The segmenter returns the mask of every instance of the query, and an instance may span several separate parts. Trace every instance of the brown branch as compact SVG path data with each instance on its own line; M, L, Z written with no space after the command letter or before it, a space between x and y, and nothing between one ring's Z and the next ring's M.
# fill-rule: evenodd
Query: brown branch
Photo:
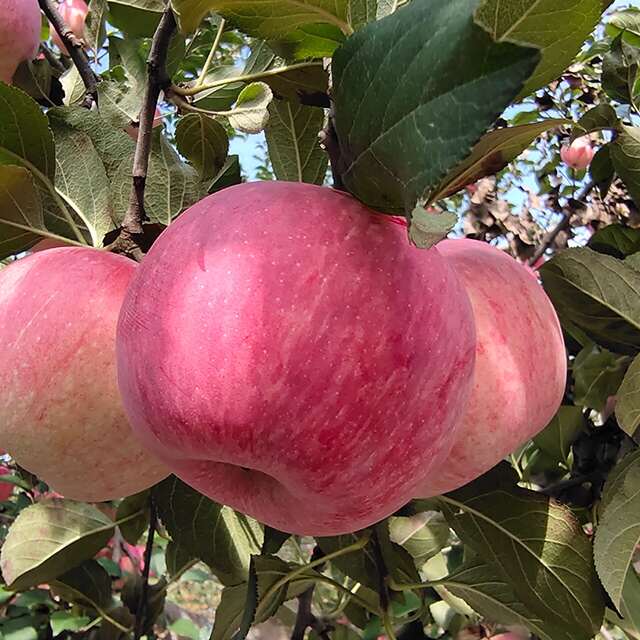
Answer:
M539 246L538 246L529 260L528 264L532 266L542 257L551 246L559 234L570 226L571 219L574 213L574 208L569 204L559 222L545 234ZM575 201L584 204L584 200L593 190L596 186L596 183L592 181L585 186L580 193L576 196Z
M90 109L94 101L97 105L98 99L98 93L97 88L98 82L98 78L91 67L90 61L84 49L84 44L82 40L78 39L59 13L57 7L57 2L54 0L38 0L41 9L60 37L66 48L77 69L86 89L87 94L83 106Z
M132 172L133 184L128 209L123 221L120 235L112 247L116 251L129 255L139 261L142 257L141 241L143 234L143 223L146 219L144 204L144 198L151 148L153 122L160 92L172 84L166 69L166 63L169 45L176 29L176 20L170 5L167 5L154 35L147 63L148 75L139 122L138 136Z
M152 494L150 494L149 501L149 525L144 557L145 564L142 574L142 588L136 613L136 617L134 635L134 640L139 640L145 631L144 627L149 591L149 578L155 532L157 523L155 503Z

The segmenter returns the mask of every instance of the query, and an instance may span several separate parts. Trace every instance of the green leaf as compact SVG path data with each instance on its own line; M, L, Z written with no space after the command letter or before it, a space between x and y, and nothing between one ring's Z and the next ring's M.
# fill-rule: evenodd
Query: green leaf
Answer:
M545 290L550 297L562 322L569 322L581 329L587 336L598 344L619 353L636 353L640 348L640 273L624 263L612 257L600 254L586 248L577 248L564 251L543 266L540 270Z
M85 26L84 39L92 50L97 53L104 42L106 35L106 26L108 7L107 0L91 0L89 7L90 10L86 20Z
M640 251L640 230L631 228L620 224L611 224L596 232L591 238L588 246L595 251L621 259L631 255Z
M229 148L229 141L226 131L223 126L212 118L199 114L192 113L185 116L178 121L175 134L178 151L192 163L199 173L202 180L211 180L218 174L223 167L226 160Z
M98 609L103 609L108 607L111 601L111 578L105 569L95 560L89 560L57 577L52 584L53 590L66 601L86 605Z
M532 614L516 595L508 582L501 575L492 564L487 564L476 558L441 580L442 585L454 595L470 605L477 612L489 620L494 620L506 625L520 625L528 628L543 640L576 640L572 634L549 620Z
M390 534L389 520L385 520L375 526L375 530L385 570L388 575L398 583L415 583L420 582L420 576L417 570L412 556L406 549L391 539Z
M49 582L83 561L91 558L104 547L114 532L114 523L108 517L91 505L63 499L45 499L23 510L12 524L0 554L0 564L6 584L13 590L22 590L41 583Z
M163 0L109 0L109 6L110 12L109 23L121 30L127 36L140 38L147 37L152 37L157 27L164 9L164 4Z
M121 523L119 529L125 541L135 546L148 526L149 520L149 504L150 490L146 490L125 498L119 505L116 514L116 520Z
M241 183L242 179L238 155L232 155L227 158L224 165L218 174L211 183L208 188L208 193L214 193L230 186L236 185Z
M273 94L269 86L263 82L255 82L246 86L240 93L232 110L226 113L229 120L230 125L237 130L246 133L258 133L262 131L268 122L269 116L269 112L268 108L273 98Z
M594 550L595 562L599 577L616 607L620 608L623 590L628 572L634 572L631 562L636 545L640 542L640 450L628 455L613 469L605 485L599 509L599 519L595 537Z
M324 114L322 109L293 103L287 100L274 100L269 106L270 117L265 130L265 134L270 157L276 177L280 180L304 182L321 185L324 181L328 164L328 155L320 148L318 135L323 126Z
M634 570L629 570L627 575L623 589L620 607L620 611L623 616L623 620L617 625L633 638L640 638L640 579Z
M186 566L192 562L195 558L189 551L172 540L167 545L165 556L166 567L170 577L173 577L182 572Z
M82 616L66 611L55 611L50 618L50 622L53 636L57 636L64 631L68 631L75 632L79 631L84 627L89 624L90 620L88 617Z
M372 208L386 213L407 214L440 183L447 173L469 156L472 148L518 92L539 60L539 52L509 44L495 44L485 31L473 23L473 15L479 0L431 0L427 2L413 2L385 19L368 25L353 35L334 55L333 65L335 124L341 155L339 171L348 190Z
M175 477L171 476L154 488L154 494L160 517L175 542L193 556L208 564L215 575L226 585L234 585L245 581L248 575L250 556L260 552L263 536L261 528L255 521L224 506L217 504L194 490Z
M275 555L281 549L283 545L291 536L291 534L280 531L265 524L264 531L264 539L262 549L261 551L262 555Z
M550 119L519 126L501 128L485 134L473 148L470 154L460 165L456 166L438 186L429 197L430 202L453 195L469 184L474 183L483 177L494 175L500 171L527 149L537 137L547 130L569 123L567 119Z
M351 30L348 20L350 4L349 0L306 0L302 3L298 0L281 0L275 3L270 0L250 0L240 3L235 0L173 0L173 7L178 16L181 29L186 33L195 31L208 12L214 12L224 17L233 25L248 35L270 41L279 41L289 48L292 57L300 58L317 57L330 57L337 46Z
M603 58L602 81L602 88L609 97L624 104L633 104L636 94L636 85L639 75L640 49L626 42L621 33L613 42L610 50Z
M402 546L410 553L418 567L419 567L445 547L449 539L450 532L448 524L439 512L425 512L409 517L392 517L389 522L391 540Z
M519 488L511 468L505 463L461 489L440 498L448 522L464 543L472 548L482 560L494 566L528 610L554 627L563 630L564 636L573 640L590 640L600 628L604 613L604 604L595 570L590 540L570 510L538 493Z
M603 130L616 130L620 124L620 120L614 108L609 103L601 103L584 114L576 124L572 133L572 141L586 134L596 132Z
M586 421L583 415L583 411L580 407L564 405L560 407L552 420L546 428L534 438L534 442L539 449L557 461L567 462L571 448L571 446L581 432L586 426Z
M610 144L606 144L597 151L590 165L589 170L591 176L598 188L602 199L606 198L608 194L615 177L615 170L611 156Z
M640 128L636 127L632 127L622 126L616 139L609 145L614 168L629 190L630 194L637 206L640 206Z
M628 358L617 356L609 351L592 344L582 349L578 354L573 363L574 385L574 401L576 405L591 408L602 413L609 397L615 395L623 380L628 364Z
M0 82L0 164L24 164L27 168L34 167L53 182L55 173L55 155L54 142L47 118L37 103L20 90L6 85Z
M541 49L542 57L536 69L520 93L519 97L524 97L554 80L572 63L584 42L591 34L599 22L603 11L611 0L569 0L485 0L476 14L477 22L484 26L497 42L512 42L536 46Z
M36 231L45 229L44 225L42 203L31 173L23 167L8 165L0 165L0 259L20 252L31 246L42 238Z
M433 211L429 211L418 205L411 213L409 232L409 236L412 242L418 247L423 249L427 249L435 245L446 237L454 228L458 220L457 214L449 212L434 213Z
M634 437L640 423L640 355L634 359L628 370L618 391L615 413L620 426L629 436Z
M104 164L89 135L84 132L69 126L60 120L52 120L56 149L56 188L66 201L73 204L73 209L80 217L90 234L93 247L101 247L106 234L115 228L110 185Z

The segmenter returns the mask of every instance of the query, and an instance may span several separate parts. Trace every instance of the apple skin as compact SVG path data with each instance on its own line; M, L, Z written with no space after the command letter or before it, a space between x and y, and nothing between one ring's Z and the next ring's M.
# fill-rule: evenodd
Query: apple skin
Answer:
M72 31L76 38L83 40L85 36L85 25L86 19L89 9L84 0L61 0L58 6L58 10L62 18ZM60 50L65 55L69 55L68 51L54 27L50 23L50 29L52 41Z
M0 80L10 85L18 66L21 62L35 58L40 41L41 15L38 0L3 0L0 4Z
M139 268L123 304L117 337L118 379L127 415L138 436L175 474L198 491L278 529L302 535L333 535L359 530L393 513L413 496L416 488L446 457L468 395L474 362L475 334L470 303L459 280L437 250L421 251L409 245L405 229L388 217L373 212L348 195L328 188L298 183L258 182L228 188L196 204L163 233Z
M17 462L67 498L88 502L109 500L133 494L150 486L168 475L168 470L143 449L132 434L123 411L116 382L115 339L117 320L126 289L136 269L136 263L114 254L87 248L59 248L40 252L17 261L0 271L0 390L0 442Z
M467 239L441 241L437 246L442 255L447 258L465 285L473 306L477 336L476 359L473 388L461 426L457 431L455 443L447 461L437 473L433 473L423 485L417 496L422 498L442 494L460 487L480 476L547 426L561 404L566 385L567 359L561 328L555 311L548 297L532 272L505 253L483 242Z

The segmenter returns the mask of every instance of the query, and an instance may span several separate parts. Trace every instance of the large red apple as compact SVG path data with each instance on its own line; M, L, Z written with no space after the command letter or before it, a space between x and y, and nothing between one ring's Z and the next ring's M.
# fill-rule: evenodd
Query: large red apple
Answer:
M115 334L118 315L126 289L135 271L135 263L122 257L92 249L64 248L43 251L17 261L0 272L0 443L20 465L35 474L67 498L85 501L102 501L126 496L147 488L167 475L168 471L141 447L129 428L118 393L115 362Z
M0 5L0 81L10 84L18 66L22 62L34 58L37 52L40 40L41 15L38 0L1 0Z
M265 182L236 186L202 200L166 230L143 261L125 299L118 329L118 378L127 414L138 435L180 478L203 493L279 529L300 534L329 535L355 531L382 519L404 504L447 455L467 397L474 360L474 328L470 303L456 275L436 249L422 251L408 245L406 230L339 191L299 183Z
M502 459L544 428L555 414L562 400L566 383L566 354L560 325L553 306L535 276L526 268L505 253L485 243L468 239L444 240L437 245L442 255L446 257L466 286L474 311L477 335L476 360L473 390L461 425L456 434L455 444L447 461L423 483L419 496L427 497L444 493L464 485L490 469Z

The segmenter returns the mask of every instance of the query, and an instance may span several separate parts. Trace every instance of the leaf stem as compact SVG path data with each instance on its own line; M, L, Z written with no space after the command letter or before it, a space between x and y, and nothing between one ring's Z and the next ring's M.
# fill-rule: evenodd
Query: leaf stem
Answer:
M304 62L256 73L240 75L214 81L210 83L203 84L199 83L192 87L186 88L175 86L171 86L171 92L186 97L190 97L202 92L238 82L244 82L246 83L280 75L287 72L294 70L317 67L323 67L322 62L313 61L311 62Z
M201 87L204 83L205 78L210 68L212 62L221 40L226 23L225 19L221 19L212 47L205 62L198 80L195 87Z

